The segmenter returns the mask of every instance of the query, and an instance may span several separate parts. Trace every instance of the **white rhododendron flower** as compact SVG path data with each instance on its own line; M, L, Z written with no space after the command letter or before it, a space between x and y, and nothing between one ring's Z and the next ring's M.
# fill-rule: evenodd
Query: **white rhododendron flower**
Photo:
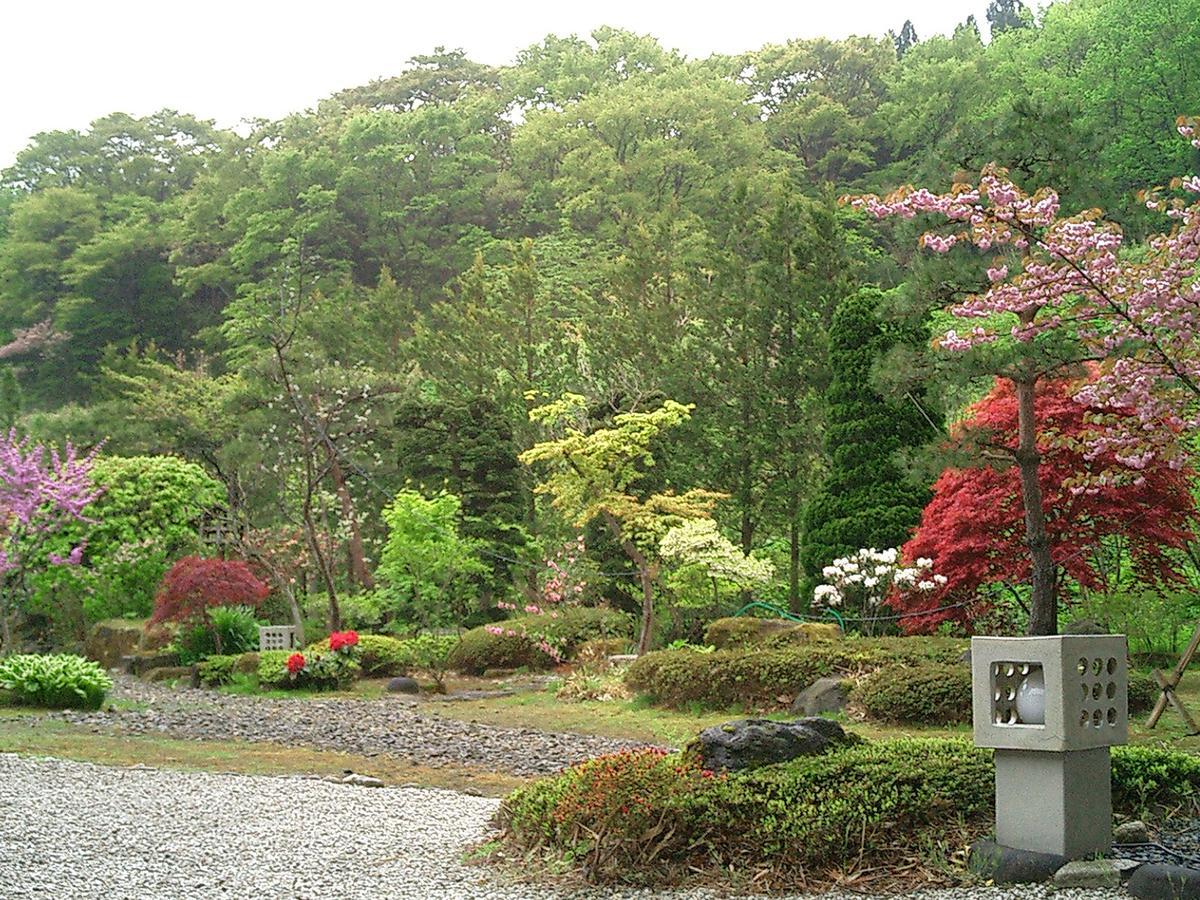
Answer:
M844 607L849 612L857 611L865 617L861 621L869 627L872 620L867 615L875 614L893 590L928 592L947 584L947 577L932 572L933 560L923 556L908 566L900 564L900 554L896 548L879 549L871 547L862 549L853 554L836 559L821 570L825 583L815 587L813 594L813 604L819 607Z

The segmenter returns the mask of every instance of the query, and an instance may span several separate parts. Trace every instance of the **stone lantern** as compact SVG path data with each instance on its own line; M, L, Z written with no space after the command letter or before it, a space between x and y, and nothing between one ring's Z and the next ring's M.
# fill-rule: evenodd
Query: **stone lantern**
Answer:
M996 843L1004 847L1076 859L1109 851L1112 841L1110 747L1128 742L1127 643L1124 635L1063 635L1040 637L976 637L972 639L973 720L975 745L995 749L996 791Z

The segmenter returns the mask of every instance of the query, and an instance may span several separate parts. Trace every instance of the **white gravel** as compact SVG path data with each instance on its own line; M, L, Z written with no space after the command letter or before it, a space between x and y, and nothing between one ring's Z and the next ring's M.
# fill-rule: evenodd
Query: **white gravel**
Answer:
M707 892L596 891L566 892L497 882L487 868L462 865L464 847L487 836L487 822L499 801L442 790L407 788L367 789L293 777L269 777L109 767L0 753L0 897L4 900L206 900L210 898L273 900L396 898L528 900L574 897L669 898L711 898ZM923 893L928 900L990 900L1051 897L1043 888L993 890L975 889ZM1121 898L1126 894L1100 891L1058 891L1054 900Z

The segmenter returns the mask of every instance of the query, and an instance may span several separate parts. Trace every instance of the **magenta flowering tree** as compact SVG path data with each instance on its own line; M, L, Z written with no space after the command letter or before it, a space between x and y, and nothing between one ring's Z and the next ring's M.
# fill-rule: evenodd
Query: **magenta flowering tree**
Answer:
M1046 187L1028 195L999 168L988 167L976 185L954 185L947 194L904 188L884 198L872 194L848 199L877 218L926 214L940 217L944 224L920 236L922 247L942 254L961 244L992 255L986 270L989 288L952 305L948 311L955 321L936 342L945 351L990 350L1004 363L995 372L1013 383L1018 406L1017 442L1000 441L983 451L1014 464L1019 471L1026 541L1031 559L1030 634L1051 634L1057 631L1056 569L1050 552L1039 467L1041 458L1034 400L1038 382L1088 360L1100 363L1094 374L1081 371L1075 398L1089 407L1089 430L1071 439L1085 447L1085 458L1112 460L1096 477L1106 483L1126 481L1137 484L1147 466L1156 459L1180 468L1185 462L1177 433L1200 424L1200 284L1196 278L1200 244L1200 200L1200 177L1185 177L1145 194L1146 206L1164 213L1173 227L1129 248L1120 227L1096 209L1061 217L1058 194ZM1200 119L1179 119L1179 134L1200 149ZM1095 490L1080 477L1075 491Z
M28 437L19 439L13 430L0 439L0 577L3 581L0 597L0 649L7 653L13 646L9 620L13 594L23 588L26 573L36 565L69 565L81 563L84 547L76 546L65 556L53 553L43 555L42 546L45 540L69 522L84 518L84 509L102 493L93 483L91 473L98 447L81 457L69 442L63 451L32 443Z

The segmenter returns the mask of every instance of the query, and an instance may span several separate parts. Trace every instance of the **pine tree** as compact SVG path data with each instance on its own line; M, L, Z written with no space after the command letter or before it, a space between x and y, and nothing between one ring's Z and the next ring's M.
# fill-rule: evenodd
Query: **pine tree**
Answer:
M827 397L826 451L831 463L828 475L805 509L804 567L811 580L836 558L866 547L884 548L900 546L909 537L929 496L927 488L909 483L896 454L927 442L934 431L914 401L908 398L898 401L883 398L872 386L872 368L883 353L907 337L898 329L881 323L876 313L882 294L877 288L863 288L839 302L831 328L830 362L833 373Z

